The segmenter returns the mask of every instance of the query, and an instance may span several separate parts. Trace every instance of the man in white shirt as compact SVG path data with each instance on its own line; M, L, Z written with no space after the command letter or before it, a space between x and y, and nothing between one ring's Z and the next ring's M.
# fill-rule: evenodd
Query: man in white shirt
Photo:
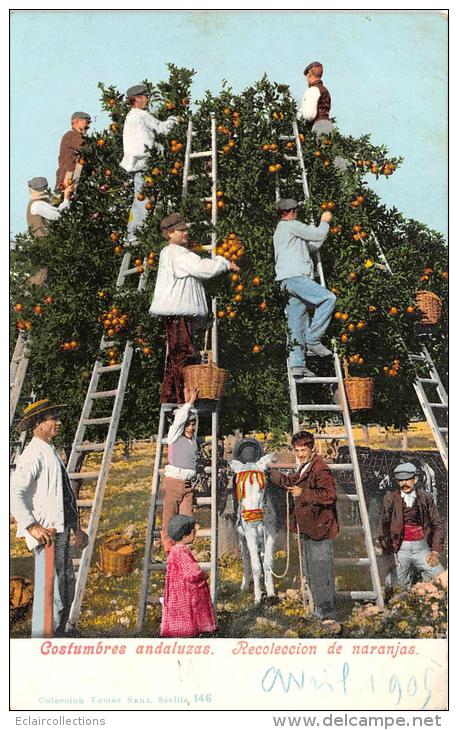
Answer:
M28 549L34 553L34 597L32 617L32 637L42 637L46 623L52 624L54 636L64 636L67 622L74 595L75 584L71 553L71 545L83 549L87 543L87 534L80 529L75 497L64 465L58 452L50 441L59 433L61 423L58 415L62 406L53 404L46 398L28 405L18 426L19 431L26 429L33 432L33 437L16 462L16 467L11 479L11 511L17 523L17 536L25 538ZM53 598L52 617L46 598L46 585L53 585ZM54 546L54 561L50 561L47 546Z
M69 184L64 191L64 199L61 204L57 207L49 203L48 184L46 177L33 177L28 183L30 198L26 213L27 223L32 234L36 238L40 238L46 236L48 232L49 222L59 220L63 211L69 207L74 189L73 184Z
M153 316L164 317L165 330L167 342L167 358L160 400L161 403L183 403L183 379L182 370L185 366L195 364L199 361L199 356L193 343L193 329L207 317L208 311L205 291L201 280L211 278L228 270L239 271L239 267L221 256L205 259L190 251L186 246L188 238L188 225L180 213L174 213L161 221L161 230L169 245L163 248L160 255L158 271L152 303L149 312Z
M126 93L127 101L131 107L125 119L123 131L123 150L124 154L120 164L123 169L133 176L134 190L134 196L127 227L128 241L132 242L136 241L135 232L142 224L147 214L144 201L139 201L137 197L144 185L143 174L149 153L147 148L154 148L161 154L164 148L155 141L156 133L168 134L177 123L177 117L171 116L165 121L161 122L147 111L149 98L147 85L139 84L129 88Z

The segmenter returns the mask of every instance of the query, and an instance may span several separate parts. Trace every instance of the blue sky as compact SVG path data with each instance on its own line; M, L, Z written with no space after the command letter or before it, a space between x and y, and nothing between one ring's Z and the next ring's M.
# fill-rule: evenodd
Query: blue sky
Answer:
M69 115L78 108L89 112L95 120L92 129L102 129L108 120L100 111L98 81L115 84L122 91L146 77L154 82L167 76L166 62L196 69L192 98L199 98L207 88L217 92L225 78L236 92L256 81L265 73L273 80L288 84L298 101L305 90L303 67L311 60L319 59L325 66L324 80L332 95L332 111L342 132L354 136L370 132L374 143L387 145L391 154L405 157L404 165L391 178L372 183L386 205L396 205L406 216L415 218L447 235L447 20L437 11L332 11L328 12L236 11L99 11L64 12L39 10L11 12L11 232L25 231L26 181L34 175L45 175L53 183L60 139L69 126Z

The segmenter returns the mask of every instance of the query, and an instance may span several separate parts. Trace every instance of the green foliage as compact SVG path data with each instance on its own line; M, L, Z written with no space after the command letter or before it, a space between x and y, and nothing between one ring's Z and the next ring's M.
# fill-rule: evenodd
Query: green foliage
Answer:
M119 164L122 157L122 125L129 106L115 87L100 85L102 107L112 115L108 129L90 136L82 149L83 174L70 209L52 227L48 236L38 241L27 235L18 236L12 263L12 303L22 302L25 310L14 315L13 328L21 319L30 322L31 378L36 392L70 404L63 442L70 444L104 328L101 321L112 306L127 314L128 324L115 333L116 351L113 359L119 362L127 337L134 341L135 349L120 427L122 438L143 437L156 430L164 356L164 339L160 321L147 315L154 285L157 256L164 244L159 225L164 216L180 209L191 223L190 240L195 244L206 244L212 228L205 199L210 193L208 158L194 159L187 197L182 200L182 179L193 71L169 65L169 80L149 85L154 114L161 119L177 114L181 120L168 137L157 136L164 149L163 155L152 149L144 174L145 203L152 210L140 232L134 258L143 259L153 252L146 291L137 293L138 276L132 276L122 291L115 288L132 194L132 183ZM330 208L334 217L321 254L327 284L337 295L336 314L328 333L335 340L351 374L375 377L375 401L373 411L358 414L358 420L402 427L420 411L412 386L415 374L406 352L418 349L419 316L415 298L416 289L431 289L443 299L442 323L431 331L427 344L444 379L446 375L447 254L442 236L416 221L407 220L395 209L386 209L369 185L371 176L392 175L403 160L389 157L385 147L372 145L368 135L356 139L335 133L318 141L304 122L298 122L311 197L299 208L299 218L317 223L325 207ZM284 158L297 154L288 137L296 110L288 88L264 78L237 96L225 83L219 95L207 91L193 115L195 151L210 149L210 115L215 115L217 131L219 208L216 228L218 253L235 258L242 268L237 282L227 275L208 283L207 291L218 296L219 363L232 373L221 410L222 430L289 430L290 412L286 375L287 329L284 314L285 298L275 280L272 239L276 223L274 202L277 188L280 195L304 200L296 162ZM27 276L44 265L51 271L45 288L29 286ZM392 276L382 267L376 240L382 247L392 268ZM308 400L321 399L324 394L311 388ZM63 350L64 342L77 341L76 349ZM37 303L43 304L43 312L37 315L32 310ZM346 161L346 170L336 168L335 160ZM238 252L229 250L236 239ZM51 294L51 305L42 303Z

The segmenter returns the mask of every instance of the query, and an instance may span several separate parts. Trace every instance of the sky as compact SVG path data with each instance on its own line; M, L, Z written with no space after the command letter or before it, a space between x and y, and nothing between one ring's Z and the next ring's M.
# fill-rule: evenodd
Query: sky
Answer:
M68 130L71 113L76 110L88 111L94 120L91 130L101 130L109 120L100 110L98 81L116 85L120 91L146 78L154 82L167 78L167 62L196 69L192 96L199 99L207 89L218 91L224 78L237 93L259 79L265 72L271 80L288 84L298 102L305 91L304 66L314 59L324 64L323 79L332 96L332 112L342 133L354 136L369 133L374 144L386 144L391 155L405 157L403 165L390 178L370 181L383 202L447 235L447 19L438 11L261 11L63 11L11 11L10 42L11 209L10 230L13 234L26 230L25 211L28 200L27 179L44 174L53 185L61 136Z

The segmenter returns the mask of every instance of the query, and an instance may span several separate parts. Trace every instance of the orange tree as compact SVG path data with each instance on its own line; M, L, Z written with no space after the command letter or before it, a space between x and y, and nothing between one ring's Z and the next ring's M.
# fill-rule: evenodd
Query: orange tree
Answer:
M336 310L328 334L334 340L352 375L369 375L375 378L374 409L357 414L358 420L402 427L420 411L412 386L415 373L406 352L418 349L419 319L415 293L418 289L433 289L444 302L442 321L428 333L426 343L445 379L446 375L446 337L447 256L443 236L383 205L369 184L373 176L392 176L402 161L389 157L386 148L372 145L368 136L356 139L339 134L317 140L305 123L298 122L311 195L305 203L296 163L285 158L296 154L290 138L296 108L287 87L264 79L237 95L225 86L218 95L208 92L193 112L193 150L210 149L210 114L216 117L218 150L218 194L217 253L240 263L241 274L217 278L207 287L209 295L217 294L220 364L232 373L222 407L222 430L289 428L290 413L285 364L287 354L284 297L275 281L272 238L276 223L275 193L301 201L299 218L317 223L325 208L334 213L330 231L321 253L327 285L337 294ZM117 343L101 355L106 362L119 362L127 338L136 346L119 431L124 440L149 434L156 429L164 356L164 339L160 322L148 315L158 256L164 243L158 226L162 217L180 209L191 223L191 246L207 243L210 226L208 159L195 159L186 199L182 199L182 178L193 71L169 65L169 80L149 86L156 116L164 120L172 112L182 119L169 136L158 139L165 147L162 155L152 150L145 169L142 199L150 212L133 253L139 273L144 265L150 270L145 292L137 292L138 275L131 276L122 289L115 288L132 192L131 183L118 163L122 156L122 128L127 109L121 93L100 83L102 108L112 116L108 128L89 137L82 152L83 177L71 207L46 238L36 242L27 235L18 237L18 248L13 257L12 305L23 305L12 317L13 327L29 329L32 356L29 375L36 392L69 404L63 442L70 443L103 332ZM51 272L45 289L27 284L28 271L45 264ZM304 400L323 403L322 386L309 386ZM374 232L390 264L392 275L382 267ZM314 368L329 374L330 364L322 361ZM345 160L344 171L334 164L335 157Z

